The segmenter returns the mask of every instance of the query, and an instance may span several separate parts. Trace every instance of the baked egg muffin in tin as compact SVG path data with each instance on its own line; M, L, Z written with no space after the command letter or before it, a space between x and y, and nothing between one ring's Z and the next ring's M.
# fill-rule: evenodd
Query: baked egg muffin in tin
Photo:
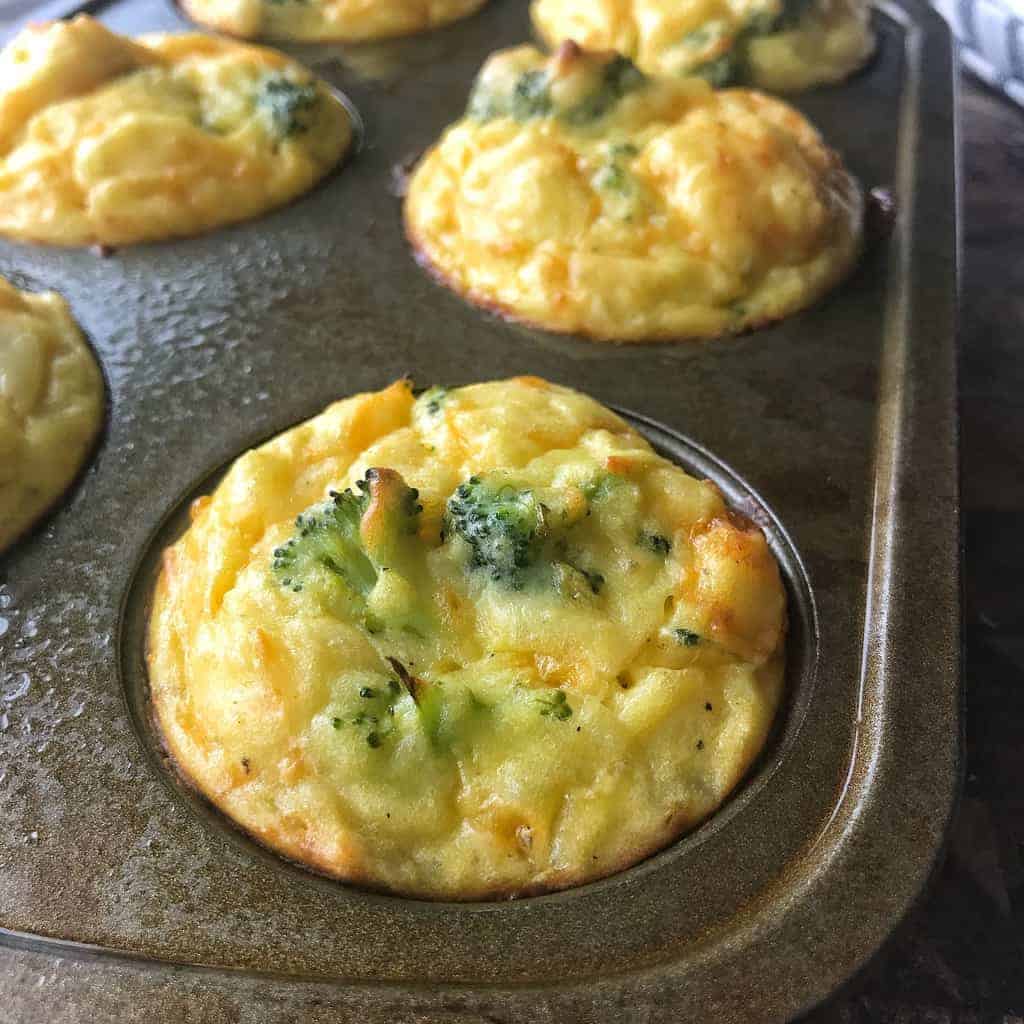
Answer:
M194 502L189 529L165 554L149 620L147 656L152 706L165 744L182 774L234 821L276 851L334 877L405 895L459 900L522 895L575 885L618 871L657 850L711 814L735 787L766 742L782 693L787 602L778 566L761 530L729 510L715 484L695 479L661 456L627 423L589 397L536 378L523 377L415 395L408 381L347 399L237 459L213 494Z
M357 42L389 38L425 32L468 16L482 7L486 0L179 0L183 10L195 22L248 39L257 37L285 40Z
M452 289L479 305L542 328L620 342L702 339L746 330L784 317L818 300L853 268L862 247L863 198L860 187L804 117L782 101L745 89L715 91L701 78L647 77L623 56L585 52L569 42L550 58L529 46L499 52L486 62L473 88L466 113L418 163L407 184L404 213L407 236L421 262Z
M336 165L352 141L352 122L344 104L305 68L279 52L194 33L147 35L134 40L113 33L86 15L69 21L30 26L0 51L0 235L61 245L118 245L190 235L260 215L305 193Z
M703 76L716 85L746 84L774 91L798 90L845 79L871 57L875 41L870 25L870 5L864 0L669 0L534 0L530 11L539 36L552 47L569 38L590 49L612 49L630 58L644 71L658 74Z
M104 384L99 366L63 299L53 292L34 294L21 291L0 277L0 553L56 503L75 478L93 448L104 418Z

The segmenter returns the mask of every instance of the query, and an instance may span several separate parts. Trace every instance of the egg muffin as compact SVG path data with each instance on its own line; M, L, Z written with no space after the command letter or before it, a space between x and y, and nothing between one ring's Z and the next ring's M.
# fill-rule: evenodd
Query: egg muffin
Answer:
M77 474L92 449L103 420L104 388L101 372L65 301L55 293L33 294L22 292L0 277L0 551L4 550L60 498Z
M179 0L184 10L194 21L237 36L249 38L259 37L285 40L360 42L415 34L431 30L468 16L482 7L486 0Z
M798 90L842 80L863 65L875 49L867 0L657 0L534 0L530 12L539 35L553 47L568 38L589 49L612 49L630 58L644 71L655 74L703 76L715 85L747 84L774 91Z
M858 258L862 234L862 194L856 182L803 116L781 101L747 90L715 91L699 78L649 78L621 55L587 53L568 43L550 60L529 46L498 53L486 63L472 92L466 113L421 160L408 182L404 211L407 236L423 265L470 301L539 327L621 342L699 339L745 330L783 317L815 301L847 274Z
M198 34L151 35L132 40L115 34L85 15L68 22L54 22L27 28L0 53L0 235L61 245L117 245L185 236L257 216L306 192L338 162L353 137L351 120L343 104L305 68L280 53Z
M185 777L236 822L269 847L331 876L407 895L454 900L521 895L579 884L627 867L706 818L731 792L763 747L782 694L786 600L778 566L760 529L728 509L719 490L663 458L623 420L588 397L532 377L414 393L407 381L348 399L238 459L213 494L194 502L189 530L165 552L147 634L151 699L167 748Z

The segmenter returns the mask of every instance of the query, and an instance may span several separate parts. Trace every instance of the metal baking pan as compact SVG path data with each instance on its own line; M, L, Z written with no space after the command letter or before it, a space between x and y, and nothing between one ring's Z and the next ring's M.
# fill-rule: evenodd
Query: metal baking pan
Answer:
M111 391L108 429L94 462L64 506L0 561L0 801L0 1019L15 1021L277 1022L305 1020L474 1024L478 1022L781 1021L818 1002L877 948L921 890L937 857L958 787L961 732L955 313L957 249L953 63L946 25L920 1L884 2L876 12L880 55L850 83L795 98L866 185L892 186L899 206L893 233L870 250L856 274L823 304L776 326L725 342L615 348L513 326L471 308L427 278L406 250L392 170L427 145L462 111L470 81L487 52L528 36L525 3L495 0L478 16L432 35L372 47L286 46L352 99L366 123L359 153L320 187L284 211L200 238L122 250L110 255L0 243L0 271L24 286L64 292L101 357ZM701 829L629 871L571 891L513 902L449 905L375 895L317 877L262 850L174 780L148 722L140 637L157 550L180 529L182 510L237 454L343 396L411 374L417 382L456 384L520 373L545 375L628 411L662 450L720 485L764 523L787 576L793 617L789 699L771 746L739 793ZM186 27L169 0L112 0L87 6L121 31Z

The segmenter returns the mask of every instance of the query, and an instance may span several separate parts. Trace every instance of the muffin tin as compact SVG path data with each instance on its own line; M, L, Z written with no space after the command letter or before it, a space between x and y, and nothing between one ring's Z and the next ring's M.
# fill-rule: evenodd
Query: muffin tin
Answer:
M891 234L873 244L855 275L823 304L767 330L712 343L613 347L546 334L492 319L436 285L415 265L403 238L395 172L461 113L472 78L487 52L528 38L526 4L495 0L478 16L431 35L372 46L283 45L351 99L365 123L358 153L320 187L285 210L199 238L100 254L0 243L0 271L21 287L62 291L96 348L109 380L110 420L95 461L64 506L0 560L0 956L0 1000L14 1020L445 1022L546 1021L783 1020L821 999L878 946L927 881L950 815L959 777L961 691L956 401L956 192L952 55L946 25L919 0L878 7L879 56L846 85L794 97L866 186L892 186L899 208ZM208 490L235 455L341 398L409 374L420 384L464 382L533 373L583 390L625 412L662 452L721 485L729 498L762 522L786 574L791 606L790 693L775 736L749 779L712 820L662 853L614 877L562 893L510 902L457 905L390 898L323 879L261 849L175 778L150 723L142 658L142 628L159 549L180 532L189 499ZM125 33L187 27L167 0L115 0L82 6Z

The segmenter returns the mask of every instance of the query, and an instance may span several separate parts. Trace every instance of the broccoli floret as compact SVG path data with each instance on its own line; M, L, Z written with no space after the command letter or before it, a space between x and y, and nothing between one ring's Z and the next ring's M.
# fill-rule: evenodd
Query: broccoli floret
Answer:
M484 121L507 116L519 121L524 121L551 113L553 106L550 90L550 76L546 70L538 69L524 72L517 77L511 90L507 92L495 88L496 83L478 81L471 94L467 108L467 116L475 120Z
M467 739L473 727L481 722L491 706L479 698L468 687L460 685L446 685L440 680L428 681L410 673L399 660L389 656L388 660L416 706L420 724L432 746L441 751L451 750L456 744Z
M709 22L684 36L680 42L681 47L691 55L683 62L684 73L705 79L715 88L735 83L742 75L747 34L754 34L748 25L738 33L727 22L718 20ZM757 12L751 22L761 22L768 12Z
M392 469L369 469L354 489L330 493L330 500L313 506L296 518L294 536L273 552L272 571L280 584L297 593L310 585L327 586L332 593L339 583L361 610L380 573L407 555L406 547L417 532L421 508L416 490L407 486L401 476Z
M396 705L401 693L401 686L397 680L389 680L386 686L379 687L361 686L358 691L358 701L346 714L332 717L331 724L334 730L340 731L351 728L360 733L368 746L377 750L396 730L395 719Z
M519 75L509 89L507 80L477 82L471 94L467 109L467 116L477 121L487 121L501 117L510 117L521 122L549 115L560 117L569 124L578 126L588 124L608 113L622 97L646 84L647 78L627 57L618 56L595 68L595 85L581 100L570 107L556 105L551 89L553 78L549 68L532 69ZM592 61L589 57L579 58Z
M260 84L255 98L256 106L267 121L272 134L282 140L307 131L310 125L310 115L319 102L319 95L315 84L311 82L304 84L294 82L282 74L266 76Z
M442 540L456 539L468 547L468 569L486 574L491 579L512 590L523 590L526 584L551 586L569 600L591 599L601 592L606 579L600 571L583 566L587 553L571 543L572 531L590 515L590 502L585 489L568 488L563 496L564 502L552 499L552 507L542 501L532 489L518 486L505 480L482 479L475 476L457 488L448 501Z
M510 113L513 118L522 121L549 113L552 108L552 101L550 93L550 81L546 72L539 70L525 72L517 81L511 97Z
M439 751L449 751L471 739L474 729L487 720L487 714L492 708L483 701L469 688L461 685L446 685L439 681L428 685L417 706L421 725L432 746Z
M541 554L544 525L543 507L531 490L517 488L510 484L496 484L474 476L458 487L448 501L445 520L445 534L461 537L471 548L470 567L484 570L495 580L500 581L514 589L521 589L526 571L535 564Z
M291 539L273 551L272 570L281 584L298 593L317 569L324 569L338 578L357 596L364 598L376 581L376 571L363 549L358 525L366 506L366 497L347 490L341 493L333 492L330 501L314 506L298 516L295 522L296 531Z

